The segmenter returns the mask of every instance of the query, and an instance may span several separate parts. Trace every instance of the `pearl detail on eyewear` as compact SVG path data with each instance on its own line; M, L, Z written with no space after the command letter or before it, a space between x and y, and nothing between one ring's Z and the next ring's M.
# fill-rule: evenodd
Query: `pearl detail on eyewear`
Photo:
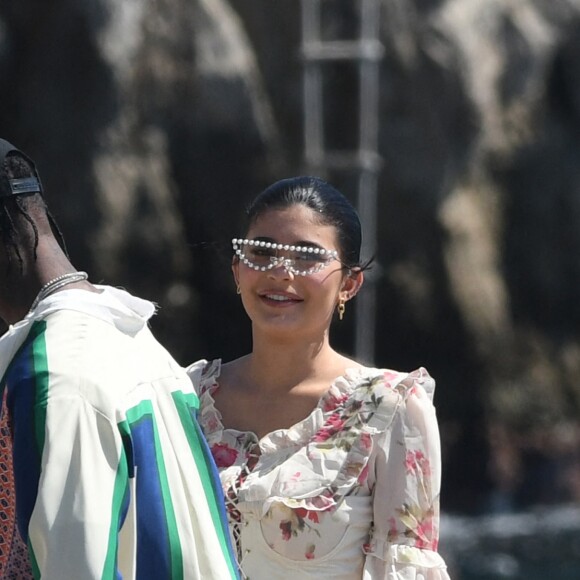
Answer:
M323 269L331 262L338 259L338 252L314 246L300 246L257 240L234 238L232 243L235 253L244 264L257 271L267 271L282 266L290 273L304 276L316 273ZM280 251L293 252L294 257L271 255L267 252L275 252ZM260 252L265 251L264 255L256 252ZM248 257L249 252L254 253Z

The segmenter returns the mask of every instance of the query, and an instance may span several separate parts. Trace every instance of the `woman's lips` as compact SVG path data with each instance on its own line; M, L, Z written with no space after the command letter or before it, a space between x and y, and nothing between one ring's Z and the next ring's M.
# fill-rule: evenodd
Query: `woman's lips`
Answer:
M270 291L260 293L260 297L267 303L272 305L283 306L287 306L296 304L302 302L303 300L297 296L293 294L282 292Z

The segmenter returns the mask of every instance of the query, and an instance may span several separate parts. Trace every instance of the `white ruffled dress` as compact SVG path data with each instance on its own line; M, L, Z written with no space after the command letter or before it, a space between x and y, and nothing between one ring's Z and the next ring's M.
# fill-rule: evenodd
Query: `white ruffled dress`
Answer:
M220 361L201 360L189 367L188 371L200 398L199 420L217 465L225 495L232 540L237 550L242 576L251 580L313 579L354 580L449 580L445 563L437 552L441 461L439 433L432 401L435 383L423 367L411 373L369 368L351 370L336 379L308 417L288 429L277 430L260 439L253 433L224 428L213 397L219 387Z

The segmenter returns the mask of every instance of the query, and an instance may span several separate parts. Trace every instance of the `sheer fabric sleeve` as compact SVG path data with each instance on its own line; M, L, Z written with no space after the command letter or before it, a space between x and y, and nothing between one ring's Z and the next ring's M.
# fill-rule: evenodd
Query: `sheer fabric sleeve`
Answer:
M445 563L437 551L439 528L439 499L441 475L441 458L439 434L435 411L431 401L435 383L423 368L409 375L396 387L402 395L401 403L392 425L376 442L378 446L374 466L375 483L373 494L373 531L369 542L365 547L366 557L363 580L449 580Z

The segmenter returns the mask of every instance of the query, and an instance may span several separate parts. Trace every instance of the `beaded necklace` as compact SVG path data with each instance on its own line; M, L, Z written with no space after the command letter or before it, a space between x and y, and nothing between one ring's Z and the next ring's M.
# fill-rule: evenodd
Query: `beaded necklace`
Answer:
M45 298L59 289L69 284L89 279L87 272L71 272L57 277L44 284L30 307L30 311L34 310L39 303Z

